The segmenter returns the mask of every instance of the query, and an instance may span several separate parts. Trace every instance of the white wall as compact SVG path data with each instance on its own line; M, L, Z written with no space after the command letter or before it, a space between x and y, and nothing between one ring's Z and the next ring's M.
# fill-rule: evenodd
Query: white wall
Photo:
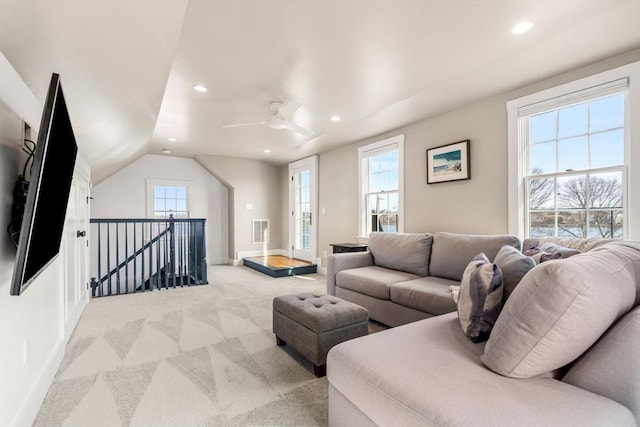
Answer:
M508 233L507 166L507 124L506 101L638 60L640 56L640 50L634 50L530 85L505 94L498 95L452 111L376 137L321 154L319 176L319 208L326 208L326 215L320 215L318 252L320 256L331 251L330 243L356 241L358 212L357 193L357 147L399 134L405 134L405 232L427 232L444 231L479 234ZM466 139L471 139L471 180L426 185L426 149ZM281 183L281 192L288 185L285 178Z
M4 230L10 219L13 186L18 174L22 172L24 157L19 149L23 138L23 120L37 131L42 107L4 56L0 53L0 192L0 223L2 230L0 234L0 426L31 426L61 361L64 354L66 339L75 326L77 319L65 321L65 311L63 279L65 262L63 253L46 269L36 279L21 296L9 296L9 290L16 250ZM67 307L77 313L81 313L87 301L83 298L76 307Z
M284 249L281 239L282 233L282 211L288 209L286 195L282 197L281 183L282 175L279 167L261 161L218 156L197 156L196 160L209 171L228 185L233 194L230 211L232 234L232 243L230 254L234 259L238 259L238 252L250 252L271 249ZM270 241L268 245L253 245L251 237L252 219L270 219Z
M92 193L91 218L147 218L152 216L147 210L147 180L174 181L183 183L188 186L188 210L191 218L206 218L207 260L209 264L226 264L229 258L228 207L228 190L222 183L192 159L148 154L137 160L94 187Z

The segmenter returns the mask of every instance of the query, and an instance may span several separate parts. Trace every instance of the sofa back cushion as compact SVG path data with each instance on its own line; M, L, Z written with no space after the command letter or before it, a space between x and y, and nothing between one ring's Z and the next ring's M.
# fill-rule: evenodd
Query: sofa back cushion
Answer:
M596 344L585 353L569 370L562 381L611 399L625 406L634 414L636 420L640 425L640 307L637 307L624 316L601 337Z
M610 245L571 258L548 261L537 266L528 272L507 301L492 331L481 360L492 370L502 375L517 378L528 378L560 368L573 361L583 353L621 316L630 310L634 304L640 261L640 250L620 245Z
M444 232L437 232L433 237L433 246L429 270L431 275L450 279L460 281L466 267L477 254L483 252L491 262L493 261L496 255L503 245L507 245L512 246L520 250L521 241L516 237L509 235L470 235L456 234Z
M418 275L423 277L429 275L429 260L431 255L433 236L427 233L420 234L416 233L394 233L374 232L369 235L368 245L376 266L402 271Z

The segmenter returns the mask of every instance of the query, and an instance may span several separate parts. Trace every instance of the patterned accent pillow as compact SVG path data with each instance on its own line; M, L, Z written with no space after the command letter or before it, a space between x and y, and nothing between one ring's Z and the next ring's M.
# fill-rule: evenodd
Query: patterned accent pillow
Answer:
M561 246L551 242L547 242L539 246L542 250L549 253L560 254L563 259L567 258L581 253L581 251L574 249Z
M536 265L553 259L559 259L563 256L559 253L552 253L542 250L538 245L532 248L524 251L524 255L531 257L535 261Z
M503 287L502 272L496 264L492 264L484 253L479 253L465 268L460 285L457 306L459 320L467 338L476 343L486 341L489 337L492 328L500 312L502 305Z

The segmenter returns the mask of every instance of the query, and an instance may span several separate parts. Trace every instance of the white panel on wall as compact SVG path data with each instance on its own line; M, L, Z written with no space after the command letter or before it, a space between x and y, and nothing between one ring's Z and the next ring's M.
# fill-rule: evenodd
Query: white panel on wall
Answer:
M252 224L252 244L265 244L269 243L269 219L253 219Z

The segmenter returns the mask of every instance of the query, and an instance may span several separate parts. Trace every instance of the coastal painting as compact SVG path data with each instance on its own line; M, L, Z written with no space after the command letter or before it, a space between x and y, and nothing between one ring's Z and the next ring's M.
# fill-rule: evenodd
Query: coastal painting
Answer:
M470 140L466 140L432 148L427 150L427 184L471 179L470 178L470 149Z

